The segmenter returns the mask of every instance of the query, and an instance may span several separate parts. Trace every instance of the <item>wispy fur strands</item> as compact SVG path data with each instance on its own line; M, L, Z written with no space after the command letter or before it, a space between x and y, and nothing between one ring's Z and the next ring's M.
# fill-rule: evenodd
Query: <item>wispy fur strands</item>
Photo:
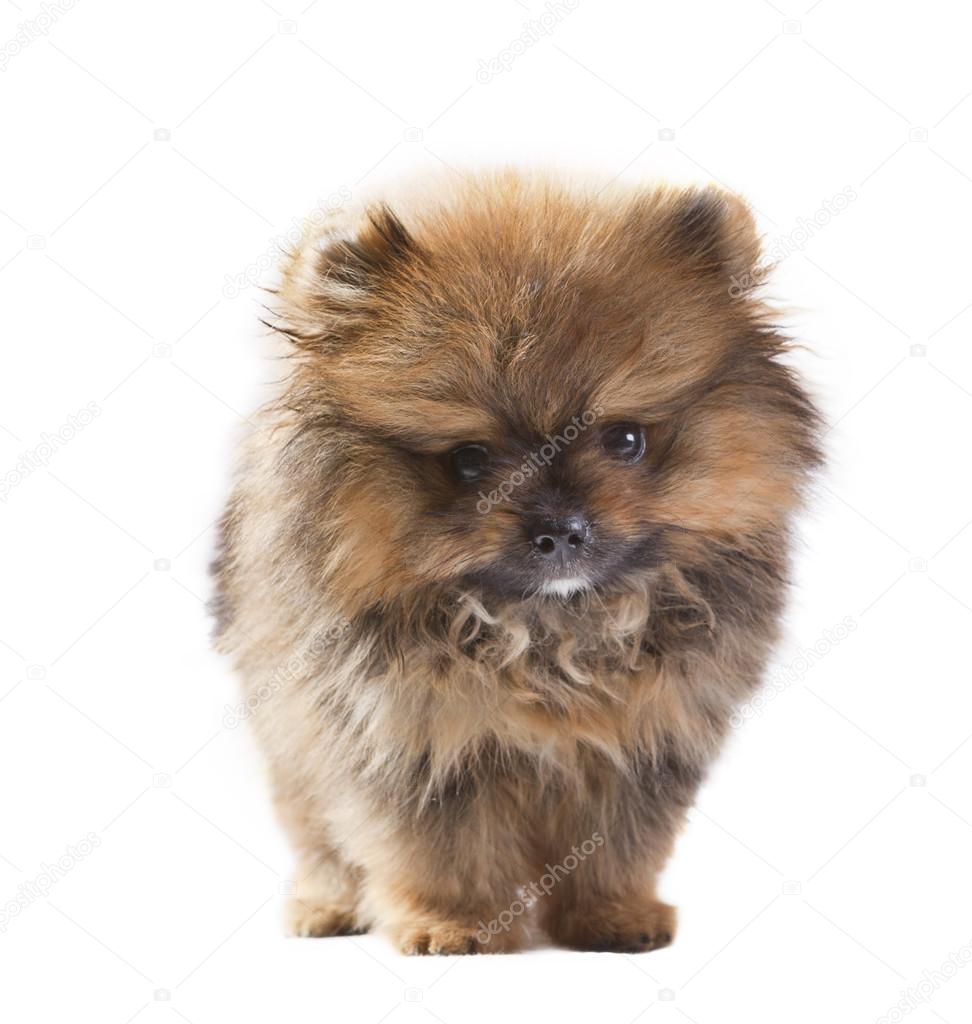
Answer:
M216 575L219 648L231 654L257 709L251 718L271 766L277 803L300 856L300 887L289 921L294 933L320 935L382 927L406 953L516 950L533 918L554 942L578 948L649 950L672 940L675 911L657 900L654 883L736 705L751 696L772 647L785 595L790 527L817 456L817 413L782 357L787 347L757 295L731 289L757 262L760 245L744 203L720 190L616 189L600 194L508 172L351 214L304 240L283 274L274 322L294 356L278 399L259 412L224 520ZM576 594L550 586L525 532L532 517L581 508L591 527ZM545 896L535 914L517 917L499 935L483 928L516 897L517 888L595 832L603 841ZM582 412L585 427L486 511L476 503ZM608 456L604 431L617 423L636 423L646 438L645 456L630 466ZM472 441L490 453L485 479L470 488L450 473L449 451ZM262 683L273 677L273 696L256 702Z

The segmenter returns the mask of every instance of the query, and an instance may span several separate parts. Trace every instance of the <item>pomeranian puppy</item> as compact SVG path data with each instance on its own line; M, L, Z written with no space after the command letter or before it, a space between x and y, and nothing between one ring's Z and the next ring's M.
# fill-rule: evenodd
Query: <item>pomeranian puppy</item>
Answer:
M792 520L818 456L818 415L783 356L787 345L755 291L760 247L753 219L742 200L717 188L612 188L598 193L545 177L506 172L429 189L394 207L381 203L308 231L282 273L273 324L291 353L279 398L258 412L225 516L215 572L218 648L231 654L245 685L247 712L269 761L277 807L300 857L288 925L294 934L321 936L381 929L407 954L497 952L519 949L541 928L553 943L580 950L646 951L672 942L676 912L657 898L656 880L736 706L753 694L774 642L785 593Z

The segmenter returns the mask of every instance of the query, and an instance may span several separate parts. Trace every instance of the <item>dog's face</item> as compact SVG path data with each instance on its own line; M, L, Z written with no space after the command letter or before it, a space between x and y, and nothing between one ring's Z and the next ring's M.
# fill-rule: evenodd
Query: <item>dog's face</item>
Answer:
M326 553L326 572L332 587L358 607L404 598L424 586L454 584L511 599L554 600L582 590L623 591L662 561L700 562L710 546L757 545L781 526L798 499L803 474L814 461L814 413L790 374L777 360L783 344L766 323L763 307L738 283L753 271L759 250L751 218L741 201L713 190L631 192L600 199L508 177L472 185L459 194L395 213L380 207L350 226L312 240L296 255L281 286L283 325L301 356L286 403L301 429L292 453L307 491L302 530Z

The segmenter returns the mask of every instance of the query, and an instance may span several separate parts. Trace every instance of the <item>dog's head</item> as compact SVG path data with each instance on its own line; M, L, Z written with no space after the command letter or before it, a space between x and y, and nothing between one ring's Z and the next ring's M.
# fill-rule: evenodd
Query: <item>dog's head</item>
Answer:
M286 270L279 292L280 329L294 344L298 363L283 403L295 429L286 453L295 484L305 489L300 533L328 586L353 609L400 599L431 585L456 585L509 599L556 600L590 588L608 594L632 588L661 561L692 565L711 547L755 549L782 529L799 498L806 471L816 463L814 410L780 355L786 347L750 288L760 249L751 215L739 198L715 189L612 190L600 196L510 174L477 181L396 209L380 205L306 240Z

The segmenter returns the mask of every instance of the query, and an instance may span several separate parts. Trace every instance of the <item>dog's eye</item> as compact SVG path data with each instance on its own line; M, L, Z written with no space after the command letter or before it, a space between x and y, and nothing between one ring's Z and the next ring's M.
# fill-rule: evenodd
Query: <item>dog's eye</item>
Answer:
M644 455L646 447L645 433L643 427L636 423L622 422L609 427L601 434L601 444L605 451L616 459L627 462L636 462Z
M484 446L477 444L467 444L454 449L450 454L449 459L452 470L457 479L463 482L472 482L480 478L487 470L489 463L489 452Z

